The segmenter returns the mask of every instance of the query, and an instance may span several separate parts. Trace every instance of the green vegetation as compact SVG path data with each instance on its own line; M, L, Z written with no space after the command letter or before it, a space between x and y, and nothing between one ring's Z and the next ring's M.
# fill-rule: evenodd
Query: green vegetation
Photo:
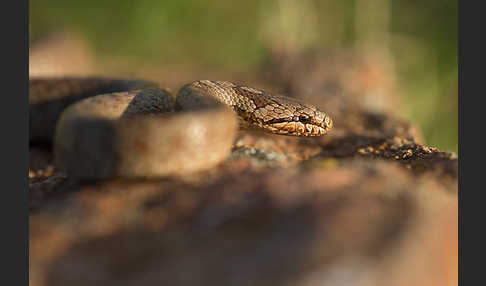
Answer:
M95 49L103 58L120 59L163 64L189 64L209 67L220 67L238 70L250 70L263 61L268 47L273 44L287 44L303 50L319 46L338 48L353 48L363 44L370 44L387 49L394 62L403 95L403 116L421 125L428 144L446 150L457 152L457 72L457 1L447 0L438 1L392 0L300 0L233 1L217 0L146 0L142 1L120 0L88 0L82 1L30 0L30 40L34 41L52 30L67 28L86 36Z

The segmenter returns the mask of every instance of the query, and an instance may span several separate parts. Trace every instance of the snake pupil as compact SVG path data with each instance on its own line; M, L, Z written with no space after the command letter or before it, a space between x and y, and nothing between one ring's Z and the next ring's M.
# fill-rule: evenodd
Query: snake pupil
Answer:
M299 117L299 121L303 123L309 123L310 121L310 117L309 117L305 115L300 115Z

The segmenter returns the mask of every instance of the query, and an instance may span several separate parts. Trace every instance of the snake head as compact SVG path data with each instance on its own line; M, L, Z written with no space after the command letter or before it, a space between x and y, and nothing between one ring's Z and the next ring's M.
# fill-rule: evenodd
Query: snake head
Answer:
M250 119L258 122L259 127L265 130L276 134L298 136L321 136L326 134L333 126L333 121L331 117L314 106L303 102L297 99L274 94L270 99L268 94L264 94L265 102L251 114Z
M320 111L314 106L306 103L298 99L275 94L274 95L258 89L239 85L230 82L220 81L200 80L192 84L197 90L202 90L201 94L211 96L230 107L236 112L240 120L240 127L245 128L258 129L276 134L298 136L320 136L325 134L333 127L333 121L328 115Z
M314 116L310 116L305 114L300 115L298 123L303 124L306 130L302 135L307 136L320 136L326 134L333 126L333 121L330 116L318 110L314 110L313 115Z
M333 120L329 116L322 112L315 110L312 114L304 113L290 117L276 119L272 119L260 125L260 127L274 133L285 135L302 136L321 136L326 134L333 126Z

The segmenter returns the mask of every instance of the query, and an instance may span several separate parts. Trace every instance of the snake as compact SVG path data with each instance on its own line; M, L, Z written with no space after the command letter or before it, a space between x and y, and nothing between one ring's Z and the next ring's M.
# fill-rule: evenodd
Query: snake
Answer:
M257 130L278 135L312 137L326 135L333 127L333 121L330 116L313 105L297 99L228 81L206 80L197 80L184 85L174 97L170 91L149 82L92 78L39 78L29 80L30 128L30 140L52 140L56 167L74 177L84 179L117 178L153 178L185 174L212 168L227 158L239 130Z

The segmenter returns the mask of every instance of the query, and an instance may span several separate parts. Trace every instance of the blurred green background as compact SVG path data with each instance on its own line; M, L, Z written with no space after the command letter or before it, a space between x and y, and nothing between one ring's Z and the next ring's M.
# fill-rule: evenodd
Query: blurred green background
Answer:
M334 49L351 49L366 45L375 46L384 51L392 58L399 83L403 106L397 107L403 117L418 124L422 129L427 144L448 151L457 152L457 138L458 124L457 101L458 70L457 61L457 1L407 0L272 0L259 1L255 0L236 1L216 0L148 0L142 1L120 0L96 0L72 1L50 0L30 0L30 43L34 43L53 30L68 29L76 32L88 39L99 58L159 65L182 65L245 71L251 71L264 61L270 45L283 41L303 50L315 47L330 47Z

